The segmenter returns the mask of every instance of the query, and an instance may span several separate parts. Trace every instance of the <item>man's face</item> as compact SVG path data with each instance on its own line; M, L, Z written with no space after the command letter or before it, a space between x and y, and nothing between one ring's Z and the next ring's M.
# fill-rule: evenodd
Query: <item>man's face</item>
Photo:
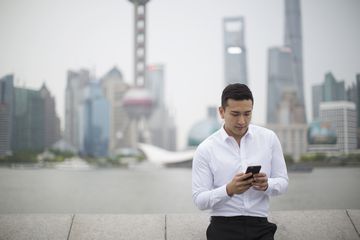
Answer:
M253 104L251 100L238 100L228 99L226 108L220 107L219 110L221 116L225 123L225 129L227 133L231 136L233 136L236 140L240 141L241 137L246 133L251 120Z

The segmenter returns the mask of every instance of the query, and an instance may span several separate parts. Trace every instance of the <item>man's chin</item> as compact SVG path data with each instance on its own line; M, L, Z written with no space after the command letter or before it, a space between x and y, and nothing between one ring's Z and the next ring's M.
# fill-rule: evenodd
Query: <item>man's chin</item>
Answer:
M236 133L241 136L245 134L247 130L247 127L243 127L241 128L236 128Z

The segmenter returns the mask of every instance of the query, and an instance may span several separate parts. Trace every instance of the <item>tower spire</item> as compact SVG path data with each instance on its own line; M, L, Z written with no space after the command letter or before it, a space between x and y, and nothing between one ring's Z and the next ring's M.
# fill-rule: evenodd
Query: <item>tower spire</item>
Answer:
M150 0L129 0L134 6L134 83L136 87L144 87L145 80L146 74L146 5Z

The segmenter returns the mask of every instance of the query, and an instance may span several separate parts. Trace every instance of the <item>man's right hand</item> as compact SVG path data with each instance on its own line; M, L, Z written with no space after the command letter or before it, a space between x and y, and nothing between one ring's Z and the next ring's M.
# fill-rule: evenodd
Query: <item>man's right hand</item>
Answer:
M228 195L231 197L235 194L240 194L248 190L252 185L253 179L252 174L251 172L246 174L244 173L239 173L235 175L231 181L226 186L226 190Z

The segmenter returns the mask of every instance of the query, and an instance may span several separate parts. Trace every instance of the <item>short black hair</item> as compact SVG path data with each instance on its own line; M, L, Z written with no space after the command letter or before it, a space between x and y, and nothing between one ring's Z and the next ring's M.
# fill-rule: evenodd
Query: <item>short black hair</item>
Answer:
M239 100L251 100L253 104L254 103L253 96L251 91L246 84L235 83L234 84L230 84L224 88L221 98L221 106L225 109L227 102L228 99Z

